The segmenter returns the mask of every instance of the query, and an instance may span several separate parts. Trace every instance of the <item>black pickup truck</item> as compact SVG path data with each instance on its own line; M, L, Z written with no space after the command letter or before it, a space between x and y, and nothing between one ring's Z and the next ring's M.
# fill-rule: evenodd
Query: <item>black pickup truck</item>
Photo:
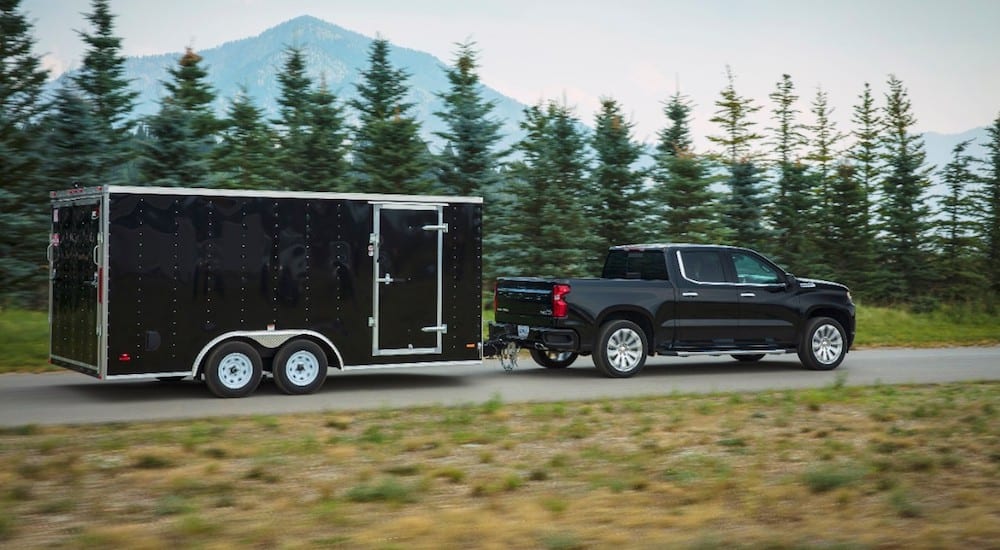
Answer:
M796 352L805 368L828 371L840 365L853 342L855 331L855 309L848 288L837 283L797 278L753 250L737 247L673 244L612 246L606 259L601 279L499 278L495 293L495 322L490 324L490 341L500 345L528 348L534 361L547 368L566 368L580 355L592 354L596 367L608 377L624 378L640 373L648 355L730 355L739 361L756 362L766 355Z

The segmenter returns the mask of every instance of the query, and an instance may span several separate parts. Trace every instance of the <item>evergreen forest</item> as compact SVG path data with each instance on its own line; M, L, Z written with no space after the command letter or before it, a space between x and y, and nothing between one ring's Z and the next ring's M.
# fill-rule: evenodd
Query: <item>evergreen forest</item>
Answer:
M841 281L864 303L931 309L942 303L967 302L994 308L1000 295L1000 114L987 125L986 158L972 158L967 141L956 146L946 166L929 166L905 82L889 74L877 94L870 83L860 83L849 127L836 127L824 90L802 98L791 75L779 75L766 105L740 94L738 78L727 68L727 83L715 99L710 151L696 151L691 130L692 97L664 90L663 117L655 145L638 142L623 104L605 96L593 120L583 121L565 101L545 100L525 109L519 122L524 137L508 149L491 101L484 99L478 73L480 53L472 41L457 44L446 71L449 88L437 91L446 108L433 114L445 123L437 148L420 138L421 124L407 100L410 74L390 62L388 41L373 40L354 100L340 100L323 79L311 79L302 49L289 45L283 55L278 113L270 119L246 89L227 99L228 108L220 116L211 106L217 97L201 57L189 48L170 69L156 114L134 116L136 95L123 71L124 58L109 0L93 0L80 38L87 49L79 70L49 94L30 19L17 0L0 1L0 306L43 309L47 301L49 190L108 184L343 192L484 196L484 289L499 275L590 276L599 274L607 246L643 242L725 243L757 249L796 275ZM944 183L942 194L930 194L932 176Z

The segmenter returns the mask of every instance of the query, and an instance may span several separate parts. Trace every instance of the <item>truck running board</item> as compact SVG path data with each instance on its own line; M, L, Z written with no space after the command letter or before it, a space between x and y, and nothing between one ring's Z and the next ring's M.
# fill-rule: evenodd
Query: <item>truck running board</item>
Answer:
M712 356L735 355L753 355L762 354L773 355L790 353L794 350L776 349L736 349L732 350L695 351L678 351L665 353L665 355L674 355L679 357L698 356Z

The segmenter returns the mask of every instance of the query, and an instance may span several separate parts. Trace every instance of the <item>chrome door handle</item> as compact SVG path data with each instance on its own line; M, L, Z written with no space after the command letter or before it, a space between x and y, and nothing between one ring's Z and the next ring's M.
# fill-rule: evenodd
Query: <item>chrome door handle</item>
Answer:
M684 297L696 297L700 295L696 292L683 292L682 295Z
M745 292L740 294L740 297L754 297L756 296L755 293L751 292Z

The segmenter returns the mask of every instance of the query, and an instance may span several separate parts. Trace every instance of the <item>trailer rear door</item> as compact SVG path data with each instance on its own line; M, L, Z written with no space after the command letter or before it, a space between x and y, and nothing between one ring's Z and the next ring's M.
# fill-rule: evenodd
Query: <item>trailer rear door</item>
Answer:
M104 288L102 221L102 194L97 190L69 190L53 194L52 227L48 252L50 267L50 360L54 364L95 376L100 376Z
M444 232L448 230L443 221L443 204L402 204L375 204L372 248L374 263L373 315L370 323L373 328L373 355L401 355L442 353L442 334L448 328L442 324L441 297L442 293L441 262Z

